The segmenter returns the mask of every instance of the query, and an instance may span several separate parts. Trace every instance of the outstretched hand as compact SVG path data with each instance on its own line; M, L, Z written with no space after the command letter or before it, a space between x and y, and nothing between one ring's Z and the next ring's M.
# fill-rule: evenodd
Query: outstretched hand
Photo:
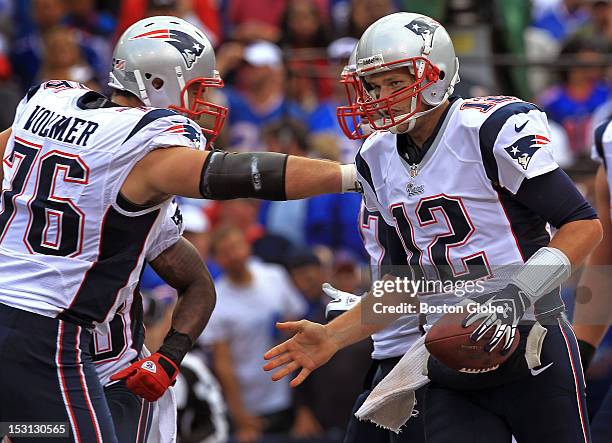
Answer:
M294 334L291 338L269 350L263 357L270 362L262 366L264 370L269 371L279 368L272 376L272 380L277 381L301 368L300 372L290 383L291 388L301 384L309 375L312 371L326 363L339 349L337 343L329 333L327 328L323 325L305 320L294 322L277 323L277 329Z

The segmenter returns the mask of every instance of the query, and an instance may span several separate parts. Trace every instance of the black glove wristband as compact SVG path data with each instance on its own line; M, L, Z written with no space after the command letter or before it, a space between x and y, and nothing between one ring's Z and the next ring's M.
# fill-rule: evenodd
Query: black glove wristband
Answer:
M163 355L169 359L179 367L185 355L190 351L193 346L193 342L188 335L177 331L173 328L171 328L166 337L162 345L157 352Z
M596 351L596 348L592 345L584 340L578 339L577 341L580 354L581 361L584 373L586 372L593 358Z

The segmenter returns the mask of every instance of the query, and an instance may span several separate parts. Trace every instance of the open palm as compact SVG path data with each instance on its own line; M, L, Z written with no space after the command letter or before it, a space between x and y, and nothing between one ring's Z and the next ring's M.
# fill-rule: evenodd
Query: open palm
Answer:
M283 331L296 334L291 338L269 350L263 357L267 360L272 360L262 367L265 371L281 368L272 374L272 380L277 381L301 368L299 374L291 381L290 386L295 387L302 383L312 371L326 363L338 350L338 346L323 325L305 320L294 322L277 323L277 328Z

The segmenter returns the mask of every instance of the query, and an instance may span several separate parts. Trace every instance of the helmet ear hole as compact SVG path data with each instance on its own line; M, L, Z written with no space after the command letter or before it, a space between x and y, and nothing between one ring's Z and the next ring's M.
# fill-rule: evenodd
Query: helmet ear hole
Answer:
M439 79L442 80L445 78L445 71L440 71L439 74Z
M146 74L144 75L147 80L151 79L152 75L153 74L148 73L144 73Z
M152 86L156 89L158 90L163 87L164 83L164 81L160 78L157 77L152 80Z

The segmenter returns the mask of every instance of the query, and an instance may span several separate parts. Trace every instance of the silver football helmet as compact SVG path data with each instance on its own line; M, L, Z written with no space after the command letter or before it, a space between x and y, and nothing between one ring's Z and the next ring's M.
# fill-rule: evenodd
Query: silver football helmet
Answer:
M157 16L138 21L124 32L115 47L109 84L113 88L130 92L140 99L147 106L173 109L191 118L198 119L204 114L214 117L213 128L202 128L210 142L215 139L222 127L228 112L227 108L204 100L204 94L207 88L223 88L223 82L215 68L215 55L212 45L204 34L194 26L180 18L169 16Z
M407 124L403 132L407 132L413 129L417 118L431 111L443 103L452 93L459 80L458 70L459 66L451 39L444 27L429 17L420 14L400 12L388 15L373 23L364 33L358 43L356 58L356 72L363 84L358 101L361 112L366 115L372 127L377 130L388 130L399 133L398 125ZM379 98L367 81L369 75L392 70L406 67L414 78L414 83L395 92L386 97ZM407 101L411 104L409 112L400 114L393 110L398 104Z

